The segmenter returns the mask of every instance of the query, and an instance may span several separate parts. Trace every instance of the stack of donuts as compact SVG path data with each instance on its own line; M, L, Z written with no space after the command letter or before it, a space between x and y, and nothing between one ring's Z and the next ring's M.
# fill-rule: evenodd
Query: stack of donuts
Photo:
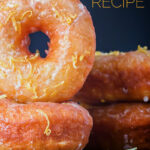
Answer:
M150 150L150 104L148 104L150 96L150 52L143 48L139 47L137 51L125 53L116 51L108 54L96 52L96 60L93 68L96 46L95 33L91 17L84 5L78 0L1 0L0 3L0 150L83 150L91 136L87 149L92 150ZM49 49L46 58L41 58L38 51L33 55L29 50L30 41L29 34L40 30L50 38ZM92 125L93 129L90 136Z
M95 33L91 17L87 10L79 0L11 0L1 0L0 3L0 93L0 149L5 150L82 150L88 142L88 140L92 126L92 119L87 110L75 103L67 101L78 92L84 83L93 65L95 49ZM31 53L28 48L30 43L29 34L37 31L41 31L47 35L51 40L46 58L41 58L38 51L34 54Z
M150 94L150 51L148 51L146 47L138 47L138 50L130 52L124 53L116 51L108 54L99 52L96 52L96 58L94 66L87 80L82 89L73 99L79 102L88 109L93 118L93 129L87 149L90 150L92 149L97 150L150 150L150 106L149 102Z

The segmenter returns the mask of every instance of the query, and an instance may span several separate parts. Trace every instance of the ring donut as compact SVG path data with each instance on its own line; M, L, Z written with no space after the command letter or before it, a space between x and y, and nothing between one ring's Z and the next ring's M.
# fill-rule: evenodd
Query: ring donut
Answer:
M133 150L148 150L150 146L150 138L149 140L150 134L150 104L132 103L120 103L122 104L117 104L107 105L90 108L89 111L93 118L93 132L92 130L90 141L87 150L92 150L90 149L99 150L107 150L105 149L114 150L129 150L133 148Z
M82 86L87 76L91 69L94 60L95 42L95 33L91 17L87 10L79 0L64 0L66 1L59 0L55 1L51 0L41 0L43 1L35 0L2 0L0 3L0 53L0 91L8 96L8 98L14 99L19 102L51 101L56 102L67 100L73 96ZM42 31L49 37L51 41L49 44L49 50L46 58L40 58L38 52L34 55L30 53L28 49L30 41L28 35L37 31Z
M88 142L89 135L92 127L92 119L87 110L74 103L67 103L59 104L47 102L39 102L27 104L19 104L12 102L7 99L1 99L0 102L0 149L9 150L7 149L18 150L33 150L31 149L42 150L82 150Z
M146 48L143 48L139 47L137 51L128 52L126 53L116 52L107 54L103 53L95 53L98 54L95 59L95 63L93 68L84 85L84 86L74 99L75 99L91 104L98 104L103 102L130 101L134 101L148 102L150 99L150 51L146 50Z

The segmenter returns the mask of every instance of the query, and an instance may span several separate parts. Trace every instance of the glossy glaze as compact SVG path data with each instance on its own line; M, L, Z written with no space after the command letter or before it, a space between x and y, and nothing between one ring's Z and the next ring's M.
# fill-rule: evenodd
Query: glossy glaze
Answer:
M0 91L8 96L8 98L14 99L19 102L51 101L56 102L67 100L75 94L82 86L87 76L91 69L94 60L95 42L95 33L91 17L86 8L81 3L79 0L59 0L55 1L51 0L41 0L43 1L35 0L2 0L0 3L0 43ZM36 31L42 31L51 39L51 43L49 43L49 51L47 57L44 59L39 57L38 53L34 54L31 54L28 49L29 43L30 43L28 34Z
M131 148L137 148L137 150L149 150L150 145L150 141L149 136L150 138L150 104L133 103L127 104L129 103L123 103L121 104L115 104L96 107L90 108L89 111L93 118L93 130L91 134L90 142L87 147L87 150L92 150L90 149L99 150L127 150Z
M78 105L74 103L67 103L59 104L47 102L48 103L41 102L26 104L17 104L6 99L1 99L0 102L0 149L3 150L61 150L82 150L88 142L89 135L92 127L92 119L87 110Z
M96 57L95 63L91 73L90 74L86 82L80 92L73 98L79 101L91 104L99 104L104 102L129 101L129 102L134 101L148 102L150 98L150 51L148 51L144 49L139 49L138 51L134 51L125 53L121 53L117 52L109 54L104 54L102 53L97 56Z

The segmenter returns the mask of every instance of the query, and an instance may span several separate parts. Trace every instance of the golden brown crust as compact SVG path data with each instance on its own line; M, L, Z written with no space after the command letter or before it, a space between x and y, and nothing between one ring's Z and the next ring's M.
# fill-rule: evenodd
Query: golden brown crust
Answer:
M9 150L7 149L18 150L34 150L32 149L41 150L82 150L87 143L88 139L92 126L92 119L89 114L85 109L78 105L74 103L54 104L56 103L43 103L37 102L39 103L25 104L18 104L11 102L6 99L2 99L0 102L0 149Z
M90 112L93 118L93 130L90 138L90 142L87 149L92 150L90 149L99 150L107 150L105 149L114 150L126 150L132 148L137 148L137 150L148 150L150 146L150 138L149 140L150 134L150 104L145 104L137 103L139 104L132 103L128 104L126 103L122 103L124 104L119 104L100 106L99 107L90 109Z
M88 74L92 68L95 50L95 33L91 17L87 10L79 0L67 0L64 2L61 0L54 1L54 0L5 0L1 0L0 3L0 43L0 90L10 98L20 102L50 101L53 102L61 102L65 100L69 100L82 86ZM43 31L51 40L47 58L44 59L39 57L38 53L34 55L30 53L28 49L30 41L28 36L30 32Z
M124 53L120 53L104 54L97 55L96 58L94 66L84 86L74 99L88 103L93 104L98 104L101 102L127 101L141 101L148 102L150 97L150 51L146 51L145 49L142 49L137 51Z

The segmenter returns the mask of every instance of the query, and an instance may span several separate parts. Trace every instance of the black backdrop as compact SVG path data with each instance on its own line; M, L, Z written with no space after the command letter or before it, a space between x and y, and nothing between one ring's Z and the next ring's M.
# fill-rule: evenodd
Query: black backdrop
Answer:
M117 50L124 51L135 50L137 47L137 45L146 46L150 47L150 0L143 0L144 2L144 7L143 9L139 8L121 8L117 9L113 8L109 9L96 7L96 4L93 9L92 6L92 0L81 0L87 7L90 12L92 16L96 32L97 40L97 50L99 50L107 52L111 50ZM99 0L94 0L97 1Z
M106 52L113 50L128 51L132 50L136 50L138 44L139 45L144 46L148 46L150 49L150 0L143 0L144 2L144 7L146 8L140 9L134 7L128 8L121 8L117 9L113 8L109 9L96 7L92 8L92 0L81 0L90 12L92 16L94 25L95 27L97 39L97 50L98 50ZM39 33L33 34L31 36L31 42L30 49L33 53L38 48L41 52L41 56L44 57L46 56L43 51L48 48L46 44L45 45L43 41L48 41L47 37L38 32Z

